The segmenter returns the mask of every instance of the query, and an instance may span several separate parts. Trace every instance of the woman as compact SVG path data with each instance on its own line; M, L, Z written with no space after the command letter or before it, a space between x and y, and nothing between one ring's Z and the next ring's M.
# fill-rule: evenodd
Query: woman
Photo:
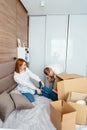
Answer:
M17 88L22 95L26 96L29 100L30 102L34 102L35 101L34 96L36 94L40 96L44 96L53 100L57 100L58 98L56 93L55 93L50 89L45 86L43 86L43 83L39 77L33 73L27 68L27 64L25 60L20 58L18 59L17 60L15 66L14 79L17 83L18 84ZM38 89L32 82L30 78L31 78L37 81L39 84L40 85Z

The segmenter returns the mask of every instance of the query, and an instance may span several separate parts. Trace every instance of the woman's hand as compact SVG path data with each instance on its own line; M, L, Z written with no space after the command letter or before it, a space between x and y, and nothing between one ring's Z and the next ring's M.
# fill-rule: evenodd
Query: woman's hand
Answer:
M34 90L36 90L38 94L42 94L41 89L37 88Z

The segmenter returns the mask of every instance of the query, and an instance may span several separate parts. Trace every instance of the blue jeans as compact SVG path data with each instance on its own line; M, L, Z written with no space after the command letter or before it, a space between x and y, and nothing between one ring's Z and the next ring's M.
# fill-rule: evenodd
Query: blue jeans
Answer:
M30 93L20 93L23 95L31 102L34 102L35 100L34 95L33 95Z
M38 94L36 90L35 93L35 95L43 96L54 101L57 100L58 100L58 94L56 94L56 93L52 91L53 90L49 88L45 86L44 87L43 86L41 90L42 94ZM30 93L22 93L22 95L24 95L30 102L34 102L35 100L34 95L33 95Z
M51 91L53 90L49 88L45 86L44 86L41 91L42 93L41 97L42 96L46 97L54 101L58 100L58 94L53 91Z

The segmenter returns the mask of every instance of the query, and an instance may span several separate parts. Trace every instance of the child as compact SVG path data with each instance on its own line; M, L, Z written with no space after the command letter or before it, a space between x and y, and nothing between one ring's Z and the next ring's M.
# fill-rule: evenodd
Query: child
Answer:
M57 75L58 74L63 72L63 68L62 65L54 64L55 65L50 65L44 69L44 73L46 76L49 83L49 88L54 89L56 89L56 81L57 77L56 79Z

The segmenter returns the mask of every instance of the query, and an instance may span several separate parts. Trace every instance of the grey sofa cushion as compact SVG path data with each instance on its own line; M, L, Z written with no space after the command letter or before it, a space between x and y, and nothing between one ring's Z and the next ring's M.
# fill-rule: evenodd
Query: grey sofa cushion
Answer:
M34 107L32 103L24 96L20 94L16 93L10 93L12 99L13 99L15 106L17 110L26 109L30 109Z
M5 92L4 91L1 95L0 93L0 117L2 121L5 121L10 114L14 109L14 107L15 109L14 104L10 96L10 95Z

